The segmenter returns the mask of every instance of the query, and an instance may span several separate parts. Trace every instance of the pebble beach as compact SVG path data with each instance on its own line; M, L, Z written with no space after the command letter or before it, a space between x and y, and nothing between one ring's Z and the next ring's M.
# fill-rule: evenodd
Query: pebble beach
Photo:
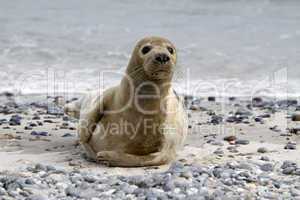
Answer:
M300 157L298 144L300 140L299 112L300 108L297 100L272 100L261 97L254 98L250 101L244 101L237 98L230 98L225 102L220 102L213 97L205 98L185 96L185 104L189 119L189 135L183 148L179 150L176 161L168 165L155 167L133 168L123 168L103 166L87 159L78 142L76 130L77 124L76 120L64 115L61 108L52 103L55 98L48 97L47 101L16 103L14 95L1 94L0 118L0 199L6 200L15 199L41 200L46 199L182 199L300 199Z

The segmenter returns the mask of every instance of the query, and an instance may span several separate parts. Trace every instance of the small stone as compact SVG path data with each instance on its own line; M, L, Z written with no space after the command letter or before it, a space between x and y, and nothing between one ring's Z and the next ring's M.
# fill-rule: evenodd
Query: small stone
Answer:
M35 170L40 171L46 171L46 167L42 164L39 163L35 165Z
M36 124L31 122L30 124L29 122L29 126L32 127L36 127L38 125Z
M257 152L260 153L267 153L268 151L269 150L265 147L261 147L257 149Z
M226 148L228 149L228 151L232 153L238 153L239 152L235 146L230 146Z
M263 122L264 120L260 117L255 117L254 120L256 122Z
M117 189L109 189L111 190L107 190L106 192L103 192L103 194L109 196L113 194L116 190Z
M46 196L42 195L32 195L27 198L25 199L28 200L48 200L48 198Z
M95 177L91 176L85 176L84 178L84 182L85 181L89 183L93 183L97 181L97 179Z
M38 131L33 131L32 130L31 135L36 136L49 136L49 133L45 131L37 132Z
M296 169L293 167L286 167L288 168L284 168L282 172L284 174L288 175L293 174L294 171L295 173Z
M300 176L300 168L297 168L294 173L295 175Z
M198 189L193 187L192 188L188 188L186 192L188 196L189 194L189 196L196 195L198 193Z
M236 136L235 136L231 135L233 136L228 136L224 137L224 140L230 142L230 141L234 141L237 140Z
M247 145L251 142L248 140L236 140L237 141L234 143L238 144L243 145Z
M40 116L36 115L31 119L34 120L40 120L41 119Z
M211 123L215 125L219 124L223 121L223 117L221 116L216 115L212 115L210 122Z
M261 164L260 169L263 171L267 171L265 172L272 171L274 170L274 166L270 163L267 163L262 165Z
M69 117L67 116L63 116L62 120L65 121L69 121Z
M220 141L213 141L209 144L213 145L218 146L224 146L224 143Z
M300 121L300 114L293 114L292 117L292 121Z
M43 123L39 121L36 123L40 126L43 126Z
M9 125L12 126L16 126L21 125L21 121L22 117L18 115L15 115L11 116L11 117L9 121Z
M55 171L57 169L53 166L49 165L46 166L47 171Z
M0 196L8 195L7 194L7 193L5 189L1 187L0 188Z
M192 178L193 176L191 171L184 171L186 172L182 172L180 175L180 177L182 177L188 179Z
M224 170L220 167L216 166L213 170L212 172L213 174L216 178L220 178L222 173Z
M70 133L65 133L65 134L61 136L63 137L70 137L74 136Z
M290 190L291 194L293 197L297 197L300 196L300 190L294 189L296 188L291 188Z
M281 169L284 169L290 167L297 168L297 163L293 161L285 160L287 161L284 161L281 167Z
M291 150L296 150L296 145L297 144L293 143L290 142L286 144L284 148L284 149Z
M208 99L208 101L213 102L217 101L216 100L216 97L213 96L209 96Z
M223 155L224 153L224 151L220 148L219 148L213 152L214 154L219 155Z
M79 193L78 189L77 189L72 186L68 186L65 190L66 195L68 196L75 197L79 198L80 197L80 193Z
M259 159L265 161L270 161L270 158L266 156L263 156Z
M47 119L43 121L45 122L43 123L55 123L51 120L49 119Z
M36 183L31 179L27 178L25 181L25 184L32 185Z
M275 132L281 132L281 131L277 125L270 127L269 129Z

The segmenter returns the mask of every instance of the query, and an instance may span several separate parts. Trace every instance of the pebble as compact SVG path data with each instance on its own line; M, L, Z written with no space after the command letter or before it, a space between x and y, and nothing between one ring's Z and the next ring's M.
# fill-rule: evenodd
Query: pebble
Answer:
M98 179L93 176L85 176L84 178L84 182L85 181L89 183L93 183L97 181L97 180Z
M228 151L232 153L238 153L239 151L238 152L237 147L233 146L229 146L228 148L227 146Z
M48 200L48 198L44 195L31 195L25 200Z
M11 117L9 121L9 125L12 126L16 126L21 125L21 121L22 117L18 115L15 115L11 116Z
M260 153L267 153L268 151L269 150L265 147L261 147L257 149L257 152Z
M224 146L224 143L220 141L213 141L209 143L212 145L219 146Z
M47 119L42 122L46 123L54 123L52 120L48 119Z
M73 137L73 134L69 133L66 133L61 136L63 137Z
M214 115L211 117L210 123L214 124L215 125L219 124L223 121L223 117L222 116Z
M1 187L0 188L0 196L8 195L7 194L7 193L5 189Z
M241 140L235 140L237 141L234 143L242 145L247 145L251 142L248 140L243 140L239 139Z
M285 145L284 149L291 150L296 150L296 145L297 144L290 142Z
M237 137L232 135L230 136L228 136L224 137L224 140L230 142L230 141L234 141L237 140Z
M293 167L286 167L288 168L284 168L282 171L283 174L285 174L289 175L296 171L297 170Z
M300 176L300 168L297 168L294 173L295 175Z
M33 115L35 116L31 119L34 120L40 120L41 119L39 115Z
M290 167L297 168L297 163L293 161L287 160L286 161L285 160L281 166L281 169L284 169Z
M269 163L264 163L266 164L262 164L260 167L261 170L264 171L273 171L274 169L274 168L273 164Z
M293 114L292 117L292 121L300 121L300 114Z
M281 132L281 131L277 125L270 127L269 129L275 132Z
M79 192L77 188L76 190L76 188L72 186L68 186L65 190L65 194L68 196L75 197L79 198L80 197L80 193Z
M186 195L192 196L197 194L198 193L198 189L196 188L190 188L188 189L187 189L186 193L188 194Z
M265 161L270 161L270 158L266 156L263 156L259 159Z
M37 132L39 131L33 131L32 130L31 135L36 136L49 136L49 133L45 131Z

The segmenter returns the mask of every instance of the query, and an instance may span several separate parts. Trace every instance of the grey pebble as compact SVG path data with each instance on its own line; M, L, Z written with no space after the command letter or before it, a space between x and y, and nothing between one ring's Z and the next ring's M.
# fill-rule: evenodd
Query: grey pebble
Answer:
M293 161L287 160L285 161L284 161L281 167L281 169L286 169L284 168L290 167L297 168L297 163Z
M262 153L267 153L268 151L269 150L265 147L262 147L258 148L257 152Z
M46 196L42 195L32 195L27 198L25 199L28 200L48 200L48 198Z
M291 150L296 150L296 144L292 143L290 143L290 142L286 144L284 148L284 149Z
M295 173L296 169L293 167L287 167L283 169L282 172L284 174L288 175L293 174L294 171Z
M65 194L68 196L74 197L78 197L79 199L80 195L79 190L76 188L72 186L68 186L65 190Z
M224 153L224 151L220 148L219 148L213 152L214 154L219 155L223 155Z
M237 140L236 139L235 144L246 145L247 145L251 142L249 140L245 140L239 139L241 140Z
M262 164L260 167L261 170L264 171L268 172L269 171L273 171L274 169L274 168L273 164L269 163L264 163L266 164Z
M270 161L270 158L266 156L263 156L259 159L265 161Z
M5 189L1 187L0 188L0 196L8 195L7 194L7 193Z

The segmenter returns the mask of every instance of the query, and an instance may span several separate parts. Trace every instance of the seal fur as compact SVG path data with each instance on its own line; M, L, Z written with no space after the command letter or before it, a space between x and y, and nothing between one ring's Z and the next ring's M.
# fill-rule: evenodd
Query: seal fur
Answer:
M168 163L175 159L177 150L184 142L187 132L187 118L182 103L174 91L171 83L174 71L176 67L177 55L175 47L169 40L159 37L146 37L138 42L134 49L130 60L123 78L118 86L110 88L102 94L98 92L89 93L79 101L70 103L65 106L65 112L70 115L79 119L79 125L78 130L80 142L85 149L89 157L101 163L105 163L112 166L134 167L160 165Z

